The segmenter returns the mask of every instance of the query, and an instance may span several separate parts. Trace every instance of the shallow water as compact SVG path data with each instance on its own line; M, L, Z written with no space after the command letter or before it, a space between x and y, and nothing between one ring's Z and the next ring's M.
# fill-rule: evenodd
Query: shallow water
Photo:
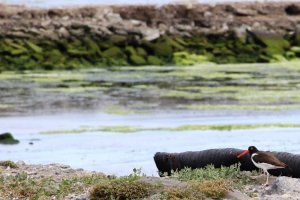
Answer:
M73 167L99 171L109 174L125 175L131 173L133 168L142 168L143 172L149 175L157 175L153 157L156 152L172 152L197 151L212 148L246 148L252 144L263 150L284 151L295 153L300 153L300 98L299 63L288 63L233 65L221 65L207 64L189 67L177 66L163 66L128 67L104 69L94 69L74 71L48 71L4 72L0 73L0 132L11 132L16 138L20 140L20 144L10 146L0 145L0 160L23 160L27 163L37 164L58 163L67 164ZM232 127L241 124L251 125L266 124L278 124L289 125L284 128L271 128L225 131L211 130L170 130L185 125L228 125ZM126 133L114 128L121 126L142 128L138 132L130 131ZM109 126L108 130L100 129Z
M197 151L212 148L225 148L229 147L246 149L249 145L255 145L259 148L266 150L283 151L295 153L300 153L300 138L299 136L300 128L282 128L222 131L146 131L135 133L91 132L79 134L40 134L41 132L53 130L75 129L82 126L127 125L148 127L159 126L172 127L180 125L193 124L234 124L241 123L246 124L269 123L295 123L300 121L300 111L295 111L271 113L260 113L209 111L205 112L183 111L182 110L143 115L130 115L122 116L88 112L61 114L42 116L10 117L6 117L0 118L1 130L8 130L14 134L14 136L20 140L20 144L11 146L0 145L0 156L1 160L9 159L14 161L23 160L27 163L37 164L58 163L68 164L76 168L81 168L103 172L108 174L125 175L131 173L133 168L142 168L142 172L148 175L157 175L157 170L153 160L153 157L156 152L172 152ZM33 141L33 146L28 143Z

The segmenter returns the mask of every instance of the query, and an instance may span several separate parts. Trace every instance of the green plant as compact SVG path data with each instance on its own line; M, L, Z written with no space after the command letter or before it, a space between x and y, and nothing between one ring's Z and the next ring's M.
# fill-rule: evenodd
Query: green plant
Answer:
M249 176L245 174L246 173L240 171L240 169L239 165L233 165L229 167L226 167L216 168L212 165L209 165L204 168L190 169L192 168L186 168L178 172L174 172L172 176L177 178L182 181L188 181L195 180L199 181L214 180L226 180L231 183L233 187L240 187L250 182ZM257 172L253 172L253 174L255 173Z
M6 199L30 199L34 200L41 199L49 199L53 198L58 199L62 199L69 194L72 193L78 194L82 192L87 188L91 186L101 182L106 179L103 175L93 175L83 176L77 177L77 176L65 179L59 180L51 178L53 177L41 178L34 178L30 177L27 173L20 173L13 175L0 177L0 196Z
M230 186L228 182L223 179L220 179L216 180L208 180L201 182L195 182L191 183L191 187L194 188L204 194L205 196L213 198L220 198L225 197L225 196L228 192L230 188Z
M103 200L116 199L120 200L133 199L140 199L148 196L151 188L151 184L135 180L136 181L133 181L129 179L112 179L114 180L104 181L94 186L91 191L90 194L90 199L93 200Z
M17 164L16 164L12 161L8 160L6 161L0 161L0 166L8 167L13 168L18 168Z

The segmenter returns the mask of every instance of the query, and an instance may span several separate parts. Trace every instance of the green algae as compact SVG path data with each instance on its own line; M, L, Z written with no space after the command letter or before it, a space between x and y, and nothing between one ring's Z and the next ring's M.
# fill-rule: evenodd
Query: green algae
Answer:
M300 124L291 124L277 123L272 124L235 124L213 125L207 125L203 124L199 125L184 125L176 127L161 127L147 128L139 126L114 126L92 127L87 127L75 129L67 130L58 130L43 132L40 134L73 134L77 133L98 132L103 132L126 133L132 133L141 132L148 131L146 132L165 131L172 131L176 132L187 131L227 131L242 130L259 129L282 128L300 128Z
M0 109L12 108L16 106L13 104L0 103Z
M96 87L64 87L60 88L39 88L36 90L47 92L61 92L66 93L64 92L71 93L80 93L85 92L96 91L101 90L106 88Z
M177 105L178 106L176 107L180 109L197 110L236 110L255 111L279 111L294 110L298 110L300 109L300 105L275 105L242 105L236 104L224 105L220 105L200 104L191 104L187 105L183 104Z
M114 105L115 106L110 106L105 108L104 111L106 114L119 115L126 115L139 114L143 114L147 113L144 111L138 111L134 110L126 109L125 108L120 106Z
M300 124L230 124L228 125L185 125L173 128L167 128L164 130L177 131L192 131L211 130L223 131L240 130L254 129L271 128L299 128L300 126Z
M91 127L84 127L77 129L63 130L49 131L45 132L41 132L41 134L74 134L90 132L107 132L126 133L131 133L143 131L143 129L139 127L133 126L105 126L101 127L95 127L97 128Z
M194 65L196 64L208 62L209 58L207 56L201 55L192 54L187 52L175 52L173 55L173 63L177 65Z
M247 33L245 40L241 40L232 33L227 35L218 34L208 35L196 35L192 37L168 36L164 36L152 41L137 41L133 38L129 36L117 35L112 35L106 38L99 38L87 35L85 38L74 38L62 39L58 41L54 40L29 39L13 38L9 39L5 38L0 38L0 70L17 70L40 69L52 70L55 69L75 69L95 67L123 66L134 65L140 66L145 65L167 65L171 64L180 65L193 65L205 62L224 63L249 63L281 61L297 59L300 55L297 44L294 37L261 35L253 33Z
M141 56L137 55L131 55L130 58L130 63L134 65L139 65L137 66L142 65L146 65L147 63L145 59Z
M16 72L10 71L4 71L0 73L0 82L2 95L1 104L8 105L12 102L17 102L10 108L2 108L4 112L26 107L30 102L23 102L22 97L30 94L32 105L43 101L42 97L46 98L45 102L49 101L55 104L53 96L54 94L68 102L69 98L77 98L82 105L92 105L104 112L118 115L141 114L150 109L173 109L214 110L218 109L277 111L299 109L300 99L299 62L285 62L281 63L261 64L232 64L220 65L208 63L191 66L169 66L117 67L102 69L96 68L87 70L57 71L59 70L47 71L41 70Z

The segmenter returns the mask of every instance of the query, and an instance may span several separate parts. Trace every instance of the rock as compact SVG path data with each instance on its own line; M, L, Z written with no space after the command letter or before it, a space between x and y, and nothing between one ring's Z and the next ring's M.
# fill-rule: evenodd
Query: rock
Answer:
M45 21L41 21L40 25L41 27L46 29L52 22L51 20L43 20Z
M298 197L300 194L300 179L285 177L278 177L276 180L267 192L268 193L272 193L283 194L289 192L298 193Z
M236 200L246 200L250 199L250 197L243 193L237 190L232 190L234 191L230 191L226 196L225 199Z
M71 35L70 34L66 28L65 27L61 27L58 31L58 33L59 37L66 38L67 38Z
M141 31L140 29L142 36L143 34L143 39L147 41L151 41L156 39L160 37L160 33L158 29L146 28L141 28Z
M225 10L228 12L230 12L237 16L253 16L257 15L257 11L250 8L237 7L232 5L227 5Z
M159 23L158 27L160 34L165 34L168 29L168 26L167 25L163 23Z
M274 182L273 184L266 188L262 191L259 199L267 200L276 199L285 199L294 200L299 199L300 193L300 180L295 178L285 177L278 177Z
M24 161L19 160L19 161L16 162L16 163L18 166L21 165L23 166L26 165Z
M190 31L194 28L190 25L180 24L176 24L178 25L175 25L175 28L181 31Z
M71 35L79 37L84 35L85 32L84 29L71 29L70 32Z
M300 6L295 4L293 4L288 6L285 8L285 11L288 16L289 15L299 15L300 13Z
M146 24L142 21L138 20L130 20L131 24L134 26L139 26L144 25Z
M108 13L105 17L109 24L113 25L116 24L122 23L122 19L120 15L121 14L115 13Z
M213 13L209 11L205 11L204 14L205 19L206 18L214 16L213 15Z
M11 133L2 133L4 134L0 134L0 144L18 144L19 142L19 140L14 139L14 138Z

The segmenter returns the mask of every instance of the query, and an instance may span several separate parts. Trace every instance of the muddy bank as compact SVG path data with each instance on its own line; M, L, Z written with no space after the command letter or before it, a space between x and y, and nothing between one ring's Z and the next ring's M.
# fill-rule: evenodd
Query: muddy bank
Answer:
M300 3L269 3L240 4L219 4L215 5L199 4L155 6L151 5L143 6L107 6L54 9L31 9L20 6L14 6L0 5L0 57L0 70L29 69L41 68L46 69L69 69L94 66L135 65L162 65L167 64L188 65L205 62L228 63L239 63L268 62L297 59L300 55L299 39Z

